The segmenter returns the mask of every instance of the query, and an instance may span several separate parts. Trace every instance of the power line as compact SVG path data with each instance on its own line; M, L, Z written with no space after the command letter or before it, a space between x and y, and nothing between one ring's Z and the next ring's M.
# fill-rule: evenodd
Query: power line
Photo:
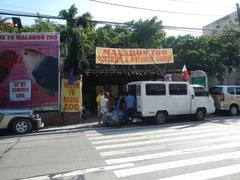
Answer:
M155 9L147 8L132 6L120 4L112 3L103 1L95 0L88 0L90 1L98 3L105 4L109 5L122 7L127 8L142 10L148 11L159 12L163 13L176 14L187 15L202 16L224 16L222 15L210 14L206 14L190 13L182 12L172 11L168 11Z
M39 14L29 13L21 12L17 12L13 11L5 10L5 12L0 10L0 14L5 15L11 15L15 16L30 17L43 18L52 19L65 20L67 19L61 16L54 16ZM172 30L183 31L191 31L193 32L200 31L204 30L201 28L191 27L185 27L171 26L167 26L161 25L163 26L159 26L159 28ZM141 26L136 24L131 23L127 23L117 22L107 21L91 20L90 22L97 24L105 24L121 26L133 26L131 27ZM204 29L205 30L210 31L214 31L214 29ZM220 31L222 30L217 30Z
M6 4L0 3L0 5L4 6L8 6L11 7L24 9L38 11L46 12L50 12L59 13L56 11L49 10L43 9L28 8L19 6L15 6Z
M209 3L199 2L187 0L167 0L169 1L173 1L179 3L193 4L200 5L214 5L212 6L216 7L216 4L214 3ZM225 6L230 6L230 4L223 4L217 3L217 7L220 6L227 7Z

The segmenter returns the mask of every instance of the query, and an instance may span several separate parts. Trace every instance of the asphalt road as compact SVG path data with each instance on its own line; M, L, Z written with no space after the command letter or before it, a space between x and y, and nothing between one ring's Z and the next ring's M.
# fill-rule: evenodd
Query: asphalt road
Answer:
M130 127L126 126L119 128L115 127L73 128L63 128L35 133L22 136L6 135L0 137L0 179L6 180L19 179L43 180L48 179L105 180L123 179L160 180L191 180L215 179L222 180L240 180L240 116L236 117L226 117L214 117L210 118L206 121L199 122L182 119L176 119L170 123L163 125L149 125L137 123Z

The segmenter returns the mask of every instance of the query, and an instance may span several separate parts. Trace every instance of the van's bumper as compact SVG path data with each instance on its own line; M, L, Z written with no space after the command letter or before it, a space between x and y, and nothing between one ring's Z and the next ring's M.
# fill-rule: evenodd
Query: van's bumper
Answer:
M37 130L44 127L44 123L43 123L41 118L39 117L37 118L33 118L32 123L32 128L33 130Z

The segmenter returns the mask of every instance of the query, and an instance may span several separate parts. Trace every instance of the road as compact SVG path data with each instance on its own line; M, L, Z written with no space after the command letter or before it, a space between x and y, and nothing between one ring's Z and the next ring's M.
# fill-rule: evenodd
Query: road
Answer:
M113 180L117 179L124 180L132 179L151 180L201 180L205 179L232 180L240 180L240 117L216 117L206 121L198 122L184 121L161 125L150 125L136 124L131 127L127 126L120 128L99 127L91 128L81 128L63 129L52 131L47 131L21 136L17 136L9 135L0 137L0 179L7 180L18 179L41 180L47 179L102 180Z

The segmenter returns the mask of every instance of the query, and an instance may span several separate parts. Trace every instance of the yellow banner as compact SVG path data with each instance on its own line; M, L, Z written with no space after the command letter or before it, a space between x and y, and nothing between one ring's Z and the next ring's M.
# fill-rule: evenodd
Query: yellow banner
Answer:
M75 81L73 85L69 84L67 79L62 79L62 88L61 105L61 111L64 112L80 112L81 110L81 102L82 97L81 88L81 81L79 80Z
M97 64L101 64L130 65L152 64L157 64L172 63L174 62L172 49L125 49L109 48L105 48L97 47L96 50L96 62Z

